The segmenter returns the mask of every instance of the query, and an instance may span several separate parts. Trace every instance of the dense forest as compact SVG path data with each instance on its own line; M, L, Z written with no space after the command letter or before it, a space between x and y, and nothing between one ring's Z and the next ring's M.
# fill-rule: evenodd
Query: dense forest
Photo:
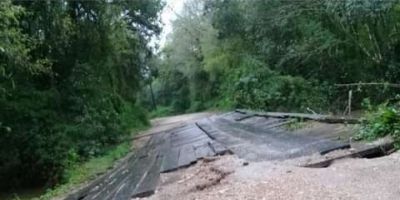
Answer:
M398 89L387 83L397 83L400 75L399 61L400 45L400 1L350 0L339 1L319 0L289 1L271 0L254 0L250 1L236 0L213 0L199 1L191 0L186 2L185 7L174 24L174 31L159 56L158 75L152 85L160 112L189 112L211 107L222 108L245 108L269 110L333 113L343 113L348 105L348 93L352 89L352 109L359 109L364 101L376 104L394 98ZM337 85L355 83L354 85Z
M149 42L161 32L160 13L166 4L161 0L137 0L125 1L103 0L45 0L41 1L3 0L0 4L0 178L0 188L21 187L36 185L54 186L64 181L64 172L70 166L104 154L112 146L118 144L130 136L130 130L147 126L149 117L199 111L209 109L226 109L243 108L256 110L331 113L343 113L350 109L348 99L351 90L352 110L398 101L400 66L400 0L304 0L300 1L274 0L186 0L183 10L173 23L173 30L161 48L157 48ZM380 110L388 118L399 115L397 111L386 107ZM376 133L393 130L397 125L384 130L378 127Z
M45 184L51 187L63 179L63 170L73 163L80 162L94 156L100 155L110 146L115 144L128 135L129 129L144 126L148 123L144 110L137 105L136 98L149 68L147 64L152 54L148 43L152 36L160 33L159 11L163 8L160 0L132 1L105 1L101 0L91 1L64 0L52 1L17 1L5 0L0 2L0 167L0 183L2 187L12 187Z

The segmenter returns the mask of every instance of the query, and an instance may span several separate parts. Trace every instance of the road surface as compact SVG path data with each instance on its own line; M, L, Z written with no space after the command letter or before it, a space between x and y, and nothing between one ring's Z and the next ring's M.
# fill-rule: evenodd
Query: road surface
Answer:
M366 152L370 155L373 149L382 150L380 144L363 145L350 143L350 138L355 126L341 123L327 123L312 121L301 122L288 118L267 117L238 112L230 112L225 114L201 113L156 119L152 121L153 128L143 134L143 137L135 141L136 145L142 144L139 150L127 158L117 167L79 192L69 196L68 200L98 200L157 199L283 199L396 199L400 197L400 188L397 183L400 177L400 156L397 152L389 156L372 159L356 159L347 157L358 156ZM321 161L329 161L328 165L318 165ZM315 168L315 166L322 166L325 168Z

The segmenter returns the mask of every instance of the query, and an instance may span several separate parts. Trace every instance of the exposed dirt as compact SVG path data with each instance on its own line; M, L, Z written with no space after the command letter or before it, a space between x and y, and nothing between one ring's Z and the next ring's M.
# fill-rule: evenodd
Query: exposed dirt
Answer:
M199 162L194 166L171 173L163 174L161 178L160 186L155 195L144 199L158 200L177 199L203 200L242 199L317 199L358 199L362 200L391 199L400 199L400 153L394 153L388 156L372 159L346 159L337 161L327 168L305 168L292 166L287 163L277 162L267 162L247 163L233 155L224 156Z

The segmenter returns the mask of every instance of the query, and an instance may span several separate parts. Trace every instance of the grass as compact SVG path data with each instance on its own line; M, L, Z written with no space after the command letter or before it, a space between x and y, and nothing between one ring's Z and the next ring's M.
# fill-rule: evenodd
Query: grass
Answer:
M130 140L109 148L104 155L97 157L92 158L85 162L76 164L71 167L65 171L65 177L67 177L65 183L59 185L52 189L48 189L42 196L38 197L31 200L50 200L55 198L64 196L84 183L93 180L101 174L103 174L114 166L116 161L122 158L130 152L132 145ZM126 127L132 134L136 134L148 128L149 124L145 121L137 122L131 120L126 122L126 124L129 124L130 128ZM21 198L16 197L15 200L26 200Z
M304 128L306 128L309 124L308 122L303 120L304 119L295 119L293 120L292 118L293 122L291 123L287 123L289 124L284 125L284 128L289 131L294 131Z
M12 200L26 200L30 199L35 200L49 200L66 195L81 184L94 179L100 174L106 173L105 172L114 166L115 161L125 156L130 150L131 145L130 142L125 142L121 144L113 147L104 155L99 157L93 158L83 163L77 164L66 170L66 175L67 179L65 183L58 186L53 189L49 189L43 193L40 197L32 198L33 195L39 195L38 193L43 192L39 189L31 190L27 192L23 192L19 194L13 194Z
M84 162L76 163L69 167L63 172L65 179L63 183L51 189L35 188L22 189L14 193L0 194L0 199L25 200L31 199L34 200L48 200L64 196L84 183L94 179L100 175L98 174L104 174L106 171L114 166L116 160L120 159L129 153L132 145L130 140L123 140L126 141L118 145L112 146L105 149L105 153L97 157L92 158ZM121 116L122 123L121 128L127 132L131 133L132 136L148 128L150 124L144 111L138 107L127 104L124 105L125 112Z
M104 156L93 158L88 161L74 166L66 170L66 175L67 179L66 183L58 186L53 189L48 190L41 196L32 200L48 200L65 195L69 192L74 189L79 185L83 183L96 178L100 174L105 173L109 169L113 167L115 161L125 156L130 150L131 145L129 142L125 142L110 149ZM15 199L21 199L16 197Z

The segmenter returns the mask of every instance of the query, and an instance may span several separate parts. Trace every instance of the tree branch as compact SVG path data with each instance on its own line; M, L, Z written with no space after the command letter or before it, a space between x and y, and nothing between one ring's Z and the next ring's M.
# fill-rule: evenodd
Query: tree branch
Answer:
M375 82L367 83L363 83L359 82L361 83L355 83L339 84L335 84L336 87L345 87L362 86L383 86L387 87L400 88L400 84L388 83L379 83Z

